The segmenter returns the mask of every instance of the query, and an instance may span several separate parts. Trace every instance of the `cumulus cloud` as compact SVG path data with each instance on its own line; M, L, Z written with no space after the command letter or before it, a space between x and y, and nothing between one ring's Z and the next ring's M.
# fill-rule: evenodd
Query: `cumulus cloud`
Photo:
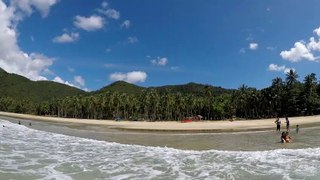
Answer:
M58 43L69 43L77 41L79 38L79 33L73 33L67 34L69 33L63 33L62 35L58 36L57 35L54 39L53 37L53 42Z
M249 49L252 50L256 50L258 48L258 44L256 43L250 43L249 45Z
M320 37L320 27L316 29L314 31L312 31Z
M63 80L61 77L57 76L52 80L52 81L63 84L73 87L80 89L82 89L86 91L89 91L89 89L85 87L85 80L80 76L74 76L73 82L74 81L73 83L72 83L68 81Z
M52 80L52 81L63 84L73 87L80 88L75 85L69 82L62 79L61 77L57 76Z
M125 20L120 26L122 28L128 29L130 27L131 23L129 20Z
M33 12L34 7L36 9L41 12L42 17L46 17L49 13L50 11L50 7L56 4L59 0L11 0L11 7L13 7L20 10L21 11L25 14L27 15L31 15ZM20 13L19 15L21 15Z
M109 18L114 19L116 20L120 18L120 12L114 9L112 9L110 8L108 3L106 2L102 2L101 6L102 7L98 9L98 12L104 15Z
M111 74L110 73L109 79L112 81L125 81L131 83L145 82L147 76L146 72L140 71L131 71L133 72L124 73L118 72Z
M165 57L160 58L160 57L155 58L157 59L152 59L151 62L153 65L160 66L166 66L168 62L168 59Z
M289 72L291 69L294 70L293 68L288 68L284 65L280 66L276 64L270 64L268 68L269 71L274 71L281 72L281 71L285 73Z
M128 37L127 42L130 44L137 43L139 41L137 37Z
M52 81L59 83L65 84L64 83L65 81L61 78L58 76L56 76Z
M44 17L48 15L51 6L58 2L55 0L42 0L44 1L36 0L25 0L23 1L13 0L10 5L5 4L4 1L0 0L0 43L0 67L8 72L18 74L26 77L32 80L48 80L44 75L46 72L50 72L49 68L53 63L54 58L50 58L40 53L27 53L20 49L18 45L18 33L15 27L23 20L23 18L32 14L34 9L36 9L40 11Z
M104 23L104 18L100 16L95 15L89 16L91 17L87 17L79 16L79 15L75 17L74 25L79 28L88 31L94 31L103 28L105 21Z
M82 87L86 86L85 85L85 79L84 81L83 77L79 76L74 76L74 82L78 85Z
M294 47L289 50L287 50L281 51L280 55L283 59L288 60L292 62L297 62L302 60L315 61L319 61L319 57L316 57L315 54L316 53L320 52L320 27L318 28L313 30L313 32L319 37L311 37L309 38L309 42L302 41L295 42Z
M320 41L316 41L314 37L311 37L307 46L307 47L309 50L310 51L320 51Z
M119 12L114 9L106 9L108 10L104 11L104 14L108 17L113 19L117 19L116 20L120 18L120 12Z
M294 45L294 47L287 51L282 51L280 54L280 56L284 59L288 60L292 62L297 62L303 59L306 59L310 61L314 61L316 59L310 50L306 45L305 42L301 41L300 42L296 42Z

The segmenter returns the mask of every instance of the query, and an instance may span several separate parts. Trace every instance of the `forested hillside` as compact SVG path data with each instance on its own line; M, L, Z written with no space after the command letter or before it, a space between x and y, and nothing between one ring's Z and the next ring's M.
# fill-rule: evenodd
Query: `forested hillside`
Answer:
M7 73L7 72L0 68L0 98L8 97L21 100L29 100L35 102L40 102L47 101L53 99L58 99L63 98L69 96L73 96L82 94L86 93L82 90L62 84L50 81L32 81L22 76L14 74Z
M118 118L133 120L180 120L186 117L197 115L202 115L204 119L213 120L236 118L254 119L255 118L267 118L279 116L288 116L311 115L320 113L320 85L314 73L307 75L302 82L298 82L298 74L292 70L286 74L286 79L277 78L273 79L270 87L260 90L242 84L238 90L229 90L218 87L193 83L183 85L156 87L145 88L124 82L117 82L93 92L86 92L60 84L52 82L34 82L20 76L11 74L4 72L0 72L0 110L4 111L64 117L95 119L111 119Z

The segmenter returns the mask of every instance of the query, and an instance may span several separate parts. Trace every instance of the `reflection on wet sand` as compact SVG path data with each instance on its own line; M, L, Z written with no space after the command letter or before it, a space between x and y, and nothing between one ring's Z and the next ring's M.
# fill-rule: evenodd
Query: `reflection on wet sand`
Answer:
M301 129L298 135L293 130L290 134L293 140L293 143L281 144L280 139L281 133L274 130L270 130L254 132L244 132L208 133L184 133L156 132L125 131L113 129L104 126L88 125L68 123L41 122L37 121L25 120L22 124L35 129L57 133L74 136L111 142L115 142L125 144L135 144L147 146L174 147L178 149L199 150L207 150L211 149L222 150L235 150L256 151L287 148L292 149L301 148L318 147L320 144L320 140L311 137L320 136L319 127L312 127ZM11 118L2 118L17 124L18 120ZM29 123L33 123L31 127L29 125Z

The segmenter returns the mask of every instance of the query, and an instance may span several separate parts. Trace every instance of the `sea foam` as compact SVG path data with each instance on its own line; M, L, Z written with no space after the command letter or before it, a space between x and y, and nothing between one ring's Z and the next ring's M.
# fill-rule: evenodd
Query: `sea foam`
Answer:
M204 151L184 150L162 147L149 147L137 145L128 145L110 142L100 141L69 136L36 130L32 129L6 121L0 119L0 125L6 125L0 129L0 179L8 178L17 179L28 177L32 179L122 179L128 178L133 179L221 179L269 179L273 178L278 179L299 179L307 177L319 177L320 163L320 148L296 149L281 149L265 151L224 151L212 150Z

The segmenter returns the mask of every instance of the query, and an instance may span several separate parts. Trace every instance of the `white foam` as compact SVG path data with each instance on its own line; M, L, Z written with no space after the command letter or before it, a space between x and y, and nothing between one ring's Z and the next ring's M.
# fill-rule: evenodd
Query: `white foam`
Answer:
M239 179L268 177L268 179L275 178L300 178L313 176L317 176L320 169L320 148L298 149L281 149L265 151L224 151L212 150L204 151L180 150L171 148L153 147L148 147L137 145L125 145L117 143L112 143L63 135L35 130L6 121L0 120L0 124L7 126L1 129L0 134L1 139L0 148L0 175L9 172L33 174L36 177L41 176L42 179L70 179L84 176L89 178L124 179L149 179L153 178L170 179L191 179L196 178L203 179L207 178L222 179Z

